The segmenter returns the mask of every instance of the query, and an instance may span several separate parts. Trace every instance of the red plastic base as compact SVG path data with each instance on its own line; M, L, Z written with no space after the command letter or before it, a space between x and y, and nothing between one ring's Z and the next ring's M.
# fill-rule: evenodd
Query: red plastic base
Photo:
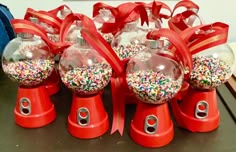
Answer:
M131 138L138 144L142 146L151 148L162 147L170 143L172 140L174 136L174 130L172 120L171 122L168 106L168 104L166 103L159 105L149 105L144 103L138 102L137 108L136 111L134 118L131 123L130 134Z
M186 95L180 103L177 102L179 101L174 100L171 102L171 106L177 123L180 127L184 128L192 132L209 132L214 130L219 127L220 119L220 113L218 109L216 97L216 91L215 89L210 91L200 91L190 88L189 87L188 93L187 91Z
M85 139L89 139L98 137L102 135L107 132L109 128L109 124L108 115L105 110L103 106L102 100L100 94L90 97L79 97L75 95L73 97L71 111L68 117L68 130L71 135L78 138Z
M56 112L52 103L48 95L44 86L39 86L41 87L33 88L25 88L19 87L18 90L17 100L16 105L14 110L15 122L20 126L27 128L36 128L44 126L52 122L56 117Z
M58 91L59 93L60 87L60 78L58 72L55 70L54 70L45 83L45 86L47 90L47 92L49 95L53 95L57 93Z

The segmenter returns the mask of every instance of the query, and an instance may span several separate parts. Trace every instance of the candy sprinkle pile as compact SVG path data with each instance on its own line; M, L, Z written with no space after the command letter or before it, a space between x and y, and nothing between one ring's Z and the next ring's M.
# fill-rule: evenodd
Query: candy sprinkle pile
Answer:
M112 70L109 64L105 63L99 63L91 66L87 66L75 68L66 72L65 74L61 76L63 82L68 88L73 90L79 94L82 95L89 95L98 93L101 89L102 89L109 83L112 72Z
M227 79L231 77L232 72L229 65L223 61L216 58L210 57L196 57L194 58L193 59L193 68L192 72L190 76L190 83L193 88L202 89L211 89L215 88L220 85L227 81Z
M132 44L128 45L125 45L127 46L122 45L113 48L115 52L121 60L123 60L129 58L130 58L135 55L139 52L143 50L145 47L144 45L136 44Z
M29 60L14 62L4 63L3 65L3 69L4 71L9 77L11 79L18 82L20 85L29 87L33 86L38 85L48 78L48 76L50 76L54 68L54 60L50 60L39 59L35 60Z
M175 95L180 89L182 84L182 80L174 80L168 75L166 75L162 73L155 72L150 70L151 71L138 71L133 73L127 74L127 75L126 79L129 87L135 94L138 99L146 103L155 104L160 104L168 101L175 96Z

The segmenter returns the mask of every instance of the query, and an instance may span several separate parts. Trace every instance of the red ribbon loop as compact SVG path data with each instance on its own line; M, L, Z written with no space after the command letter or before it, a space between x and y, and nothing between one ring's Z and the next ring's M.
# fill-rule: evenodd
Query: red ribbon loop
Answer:
M110 10L113 16L115 16L119 13L118 12L117 8L114 7L110 5L104 4L106 3L99 2L97 4L96 2L93 6L93 17L97 16L99 14L99 10L101 9L105 9Z
M140 2L135 2L135 3L143 5L146 8L148 8L152 10L152 14L156 17L160 19L165 18L163 19L167 19L170 18L171 14L172 11L170 7L166 4L160 1L156 1L154 0L154 1L150 3ZM163 10L163 9L167 10L170 14L165 14L160 11ZM159 9L160 6L160 10L157 11L156 8L157 6L158 8Z
M30 17L37 17L35 18L39 19L39 21L47 24L51 26L55 29L56 29L56 30L58 33L61 25L61 20L56 16L45 11L36 11L31 8L28 8L24 17L24 19L29 20L30 20Z
M160 20L161 19L164 18L165 19L169 19L171 15L171 11L172 12L170 7L166 4L160 1L155 1L155 0L151 3L149 4L152 5L152 9L156 9L153 7L160 6L161 6L161 8L158 14L156 14L155 10L152 10L152 13L155 15L159 15ZM165 14L160 11L163 10L168 10L166 11L170 13L169 14Z
M72 11L69 6L65 5L61 5L56 8L49 11L47 12L54 15L55 15L56 17L59 12L64 10L65 8L71 11L72 14Z
M199 52L218 45L226 43L227 41L229 27L227 24L220 22L215 22L215 23L204 25L199 26L187 29L181 33L180 34L183 39L185 39L191 53L191 54L195 54Z
M42 38L51 49L52 47L52 45L50 41L47 36L46 32L42 29L43 28L29 21L21 19L13 19L11 22L12 25L15 32L15 33L19 34L17 33L27 33L31 34L36 35Z
M55 43L51 41L50 40L47 36L47 34L44 29L40 26L27 20L19 19L15 19L11 21L11 23L16 34L17 33L29 33L41 37L50 48L52 53L54 54L58 54L59 53L67 47L68 47L68 45L61 43Z
M148 26L148 18L147 13L144 6L142 4L138 4L130 2L126 2L128 3L123 3L118 6L117 7L118 13L115 17L115 23L104 23L102 27L101 28L101 32L104 33L116 33L121 29L123 28L125 24L130 22L135 21L140 17L141 19L141 24L142 26L145 22Z
M180 1L174 6L171 16L174 16L175 11L179 8L181 7L185 7L187 10L191 10L196 13L198 13L199 9L199 6L190 0L184 0Z
M181 13L177 14L170 19L169 20L168 22L169 28L173 30L178 33L192 26L192 25L195 20L195 18L198 18L200 22L200 25L202 25L201 19L199 18L198 14L197 14L194 12L190 10L187 10ZM188 19L188 23L187 24L186 19Z

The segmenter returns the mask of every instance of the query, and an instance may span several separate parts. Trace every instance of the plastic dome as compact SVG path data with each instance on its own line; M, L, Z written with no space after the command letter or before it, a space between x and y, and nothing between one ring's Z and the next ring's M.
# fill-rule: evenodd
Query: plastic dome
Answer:
M233 52L231 48L230 48L227 43L222 45L216 46L205 50L193 55L193 68L192 72L190 76L189 82L191 86L191 87L202 90L206 90L213 89L219 86L224 83L231 77L233 69L232 70L235 61L235 57Z
M20 34L18 37L10 41L5 48L2 57L2 66L3 70L8 76L11 79L18 82L20 86L29 87L33 87L42 84L51 74L54 68L54 61L52 53L50 53L50 50L43 40L31 34Z
M145 43L143 40L143 36L146 35L146 32L137 27L137 21L132 22L126 23L126 24L122 30L116 34L111 44L111 45L115 52L121 60L127 59L130 58L138 53L144 49L146 44Z
M126 71L127 73L126 80L129 88L139 100L146 103L155 104L160 104L164 102L168 101L175 96L180 89L182 85L183 79L183 70L182 66L172 59L167 57L160 54L156 51L156 52L152 49L148 48L140 52L130 59L128 63Z
M80 33L82 28L81 21L79 20L75 20L74 22L70 27L66 35L65 40L67 42L71 42L69 43L73 44L77 43L78 34L80 37L81 33Z
M102 56L97 53L97 51L90 47L87 43L83 38L78 38L77 36L77 43L71 46L64 51L61 57L59 64L59 71L62 81L66 86L67 87L72 90L76 93L80 95L91 95L96 94L101 90L109 83L112 72L112 68L110 66Z
M109 44L111 43L114 37L112 33L102 33L100 30L104 23L115 23L115 18L111 12L110 10L104 8L99 10L99 14L93 18L94 23L98 31Z

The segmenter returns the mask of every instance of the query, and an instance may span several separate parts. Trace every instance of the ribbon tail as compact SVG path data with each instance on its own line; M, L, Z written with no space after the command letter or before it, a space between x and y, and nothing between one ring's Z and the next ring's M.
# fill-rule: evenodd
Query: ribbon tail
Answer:
M122 137L123 134L124 128L125 113L125 109L124 94L122 92L122 81L120 81L120 78L111 78L111 85L112 93L113 111L113 120L112 125L111 134L116 133L114 132L118 131Z

